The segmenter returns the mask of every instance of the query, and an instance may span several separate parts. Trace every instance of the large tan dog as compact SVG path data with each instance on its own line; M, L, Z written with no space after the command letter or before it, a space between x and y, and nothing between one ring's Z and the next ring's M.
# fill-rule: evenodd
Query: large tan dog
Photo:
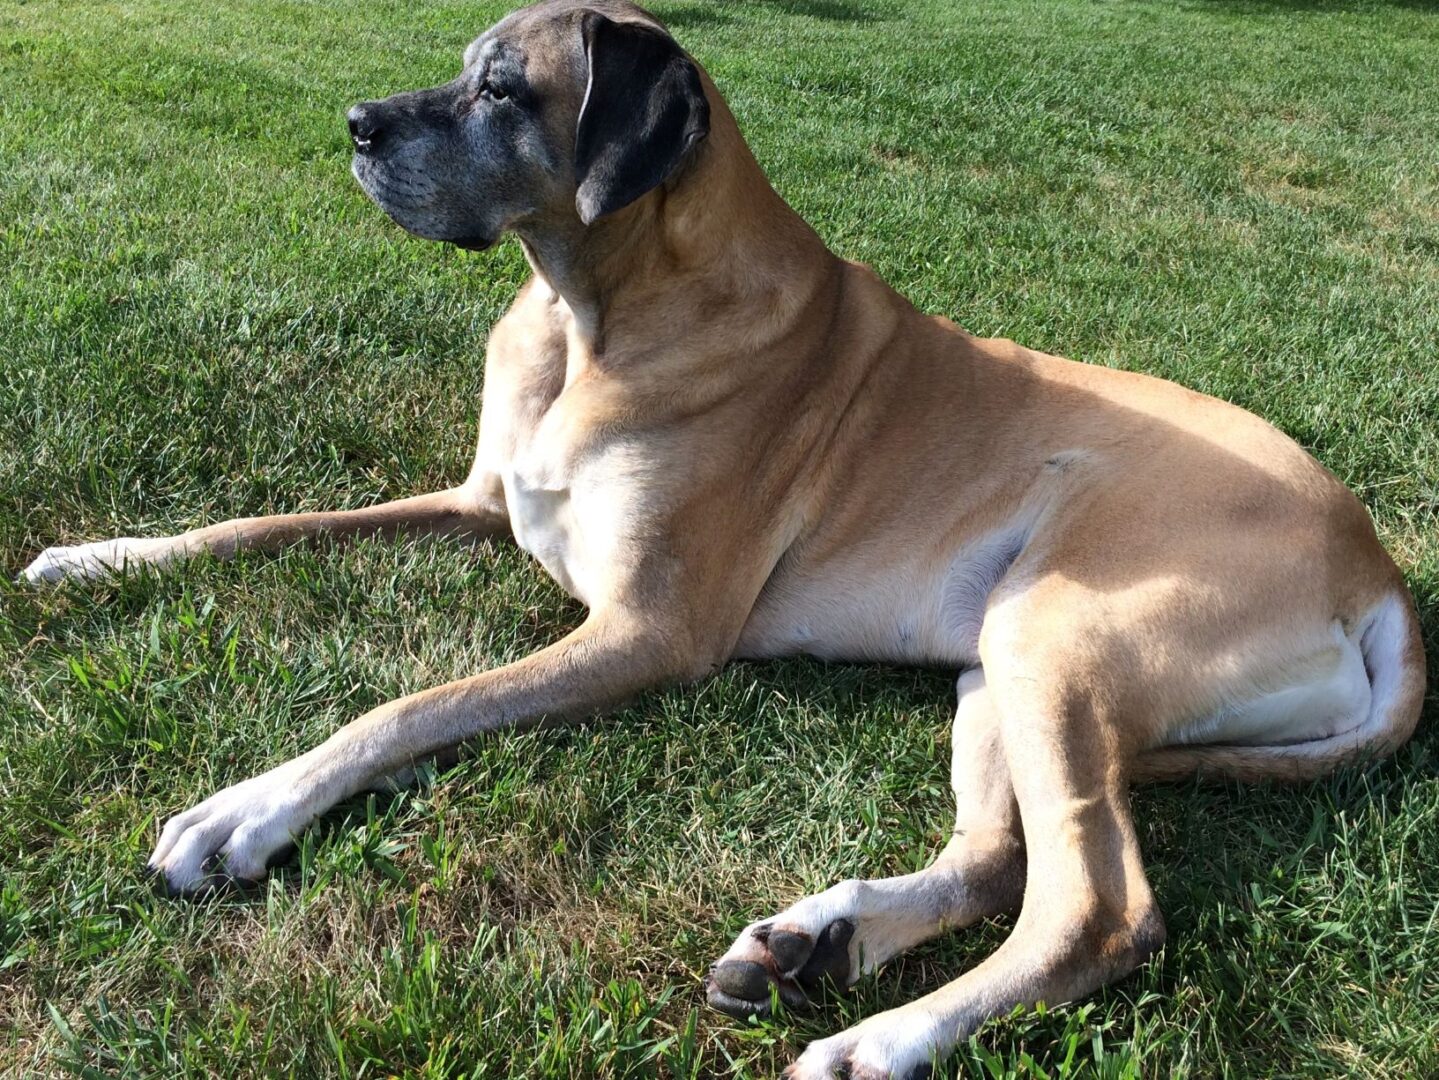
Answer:
M93 574L126 562L278 546L297 539L416 532L516 537L590 612L578 630L525 660L377 707L304 755L218 794L166 823L150 864L178 892L263 876L267 861L331 805L483 732L596 713L651 685L703 678L731 658L789 655L946 665L963 670L953 734L954 836L930 869L895 879L845 882L746 929L710 974L709 1000L736 1014L767 1008L772 985L789 1002L826 975L846 983L923 939L1018 906L1013 935L985 962L929 996L808 1046L792 1076L905 1077L1014 1004L1075 998L1129 972L1162 943L1165 931L1142 865L1126 794L1130 781L1207 771L1248 780L1302 778L1403 743L1418 721L1425 674L1413 604L1360 503L1290 439L1245 411L1149 377L1064 361L921 315L865 267L837 259L769 186L714 86L653 18L627 4L562 0L519 11L473 42L453 83L352 109L356 175L370 196L412 233L478 248L517 233L535 272L490 337L478 453L467 481L455 489L355 511L237 520L162 539L113 541L45 552L27 571L32 579Z

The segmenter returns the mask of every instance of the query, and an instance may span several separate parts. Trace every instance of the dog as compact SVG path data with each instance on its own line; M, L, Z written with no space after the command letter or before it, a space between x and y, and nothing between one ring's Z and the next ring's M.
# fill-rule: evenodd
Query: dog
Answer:
M731 659L788 656L948 666L960 671L951 768L958 815L952 837L929 869L897 878L846 881L747 927L705 980L709 1003L740 1016L807 999L826 979L847 985L917 942L1016 909L1012 934L987 960L930 995L809 1045L788 1071L793 1079L919 1075L983 1022L1022 1003L1075 999L1131 971L1164 942L1165 929L1142 863L1126 792L1131 782L1206 774L1245 780L1298 780L1400 746L1417 725L1426 678L1414 603L1361 503L1296 443L1249 412L1151 377L1061 360L921 314L864 266L838 259L771 188L712 81L652 15L615 0L551 0L512 14L470 44L453 82L354 106L348 114L355 176L366 193L410 234L476 250L514 233L534 272L488 339L478 450L461 486L354 511L239 519L160 539L123 539L46 551L25 571L32 581L91 577L125 565L280 546L304 539L428 533L483 538L509 534L589 610L573 633L518 662L378 706L305 754L217 794L165 823L148 866L177 894L263 876L268 862L330 806L490 731L585 718L652 686L702 679Z

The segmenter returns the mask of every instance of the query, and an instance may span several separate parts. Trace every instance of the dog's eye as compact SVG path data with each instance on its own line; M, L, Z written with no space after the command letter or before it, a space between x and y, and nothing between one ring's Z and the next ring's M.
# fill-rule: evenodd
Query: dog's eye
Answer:
M509 96L506 91L496 86L488 80L484 80L480 85L478 92L478 97L494 101L500 101L504 100Z

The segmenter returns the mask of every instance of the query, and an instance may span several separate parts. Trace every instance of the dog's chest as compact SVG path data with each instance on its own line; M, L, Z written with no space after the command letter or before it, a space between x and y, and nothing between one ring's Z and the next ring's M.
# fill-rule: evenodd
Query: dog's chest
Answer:
M513 535L518 546L535 557L565 591L585 603L590 603L583 547L583 532L575 516L570 487L550 487L512 466L501 474Z
M627 489L605 462L591 462L587 467L571 472L523 463L508 463L500 471L513 535L519 547L531 554L568 594L591 607L608 593L618 565L617 552L623 548L623 531L632 509Z

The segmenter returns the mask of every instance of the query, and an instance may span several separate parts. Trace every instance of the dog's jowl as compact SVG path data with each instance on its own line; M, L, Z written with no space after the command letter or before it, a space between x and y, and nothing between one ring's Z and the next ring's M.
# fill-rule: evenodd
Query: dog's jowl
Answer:
M381 705L302 756L222 791L165 824L149 864L174 892L192 893L265 874L266 863L331 805L487 731L594 714L650 686L703 678L732 658L790 655L942 665L961 671L953 734L954 836L928 869L899 878L847 881L752 923L713 968L705 989L714 1006L741 1015L804 999L825 979L848 984L913 944L1006 910L1018 911L1011 937L987 960L931 995L810 1045L791 1068L792 1077L906 1077L1015 1003L1073 999L1129 972L1164 941L1164 924L1147 882L1126 797L1131 781L1208 773L1245 780L1304 778L1402 744L1417 723L1425 676L1413 603L1360 502L1295 443L1253 414L1154 378L1050 357L921 314L865 267L837 258L769 186L715 85L655 19L627 3L556 0L514 13L471 43L452 82L357 105L348 113L357 181L394 221L417 236L478 249L515 235L534 272L489 338L477 455L459 487L362 510L234 520L166 538L113 540L44 552L26 571L31 580L94 576L122 565L331 537L426 533L512 537L589 610L572 634L521 661Z

